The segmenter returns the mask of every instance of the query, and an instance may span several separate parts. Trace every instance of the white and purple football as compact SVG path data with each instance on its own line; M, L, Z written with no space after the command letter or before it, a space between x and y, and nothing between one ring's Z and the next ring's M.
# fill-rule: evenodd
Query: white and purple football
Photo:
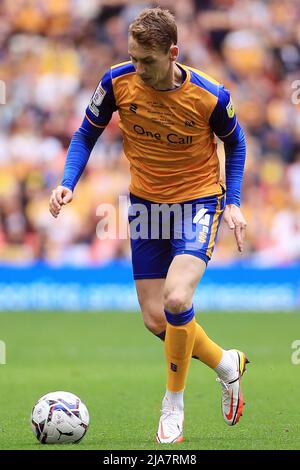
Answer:
M31 422L33 431L40 443L47 444L54 444L77 443L83 438L87 431L89 424L89 414L86 405L82 402L80 398L72 393L63 391L58 391L49 393L40 398L34 406L32 411Z

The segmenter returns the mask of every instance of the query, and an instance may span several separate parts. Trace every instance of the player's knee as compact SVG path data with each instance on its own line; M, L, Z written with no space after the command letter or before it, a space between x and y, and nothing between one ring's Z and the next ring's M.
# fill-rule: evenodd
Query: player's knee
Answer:
M156 335L162 333L166 328L166 321L159 321L158 319L152 318L144 318L144 324L147 329L152 333Z
M155 305L149 307L149 304L146 308L145 304L141 309L144 323L145 327L151 332L156 335L159 334L166 329L166 320L163 311L163 306Z
M186 310L190 307L190 300L186 294L182 291L180 291L176 289L177 290L174 290L166 291L164 297L164 306L167 311L174 313L180 313Z

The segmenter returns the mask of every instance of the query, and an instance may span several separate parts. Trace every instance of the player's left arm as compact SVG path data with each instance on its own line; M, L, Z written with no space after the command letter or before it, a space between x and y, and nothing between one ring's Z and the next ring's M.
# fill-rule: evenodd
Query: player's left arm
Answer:
M226 205L223 216L230 229L234 231L237 246L239 251L242 252L246 226L246 221L240 209L241 191L246 155L246 145L245 136L243 131L237 120L229 92L222 86L220 86L218 101L210 118L210 124L213 131L224 143L226 160L225 164L226 182Z

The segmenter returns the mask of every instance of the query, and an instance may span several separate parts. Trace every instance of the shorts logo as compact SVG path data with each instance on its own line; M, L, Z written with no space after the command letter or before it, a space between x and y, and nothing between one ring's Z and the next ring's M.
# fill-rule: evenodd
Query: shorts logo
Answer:
M96 90L93 96L92 101L96 106L100 106L106 94L106 92L103 88L102 86L102 82L101 81L98 85Z
M234 116L234 108L231 98L227 106L226 107L227 113L229 118L233 118Z

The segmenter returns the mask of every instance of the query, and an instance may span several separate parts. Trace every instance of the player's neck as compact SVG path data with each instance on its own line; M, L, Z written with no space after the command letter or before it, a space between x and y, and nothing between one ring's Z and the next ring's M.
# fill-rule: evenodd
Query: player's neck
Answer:
M173 62L172 61L171 66L169 72L165 79L160 82L153 87L154 89L159 91L170 90L178 88L182 83L182 72L180 68Z

